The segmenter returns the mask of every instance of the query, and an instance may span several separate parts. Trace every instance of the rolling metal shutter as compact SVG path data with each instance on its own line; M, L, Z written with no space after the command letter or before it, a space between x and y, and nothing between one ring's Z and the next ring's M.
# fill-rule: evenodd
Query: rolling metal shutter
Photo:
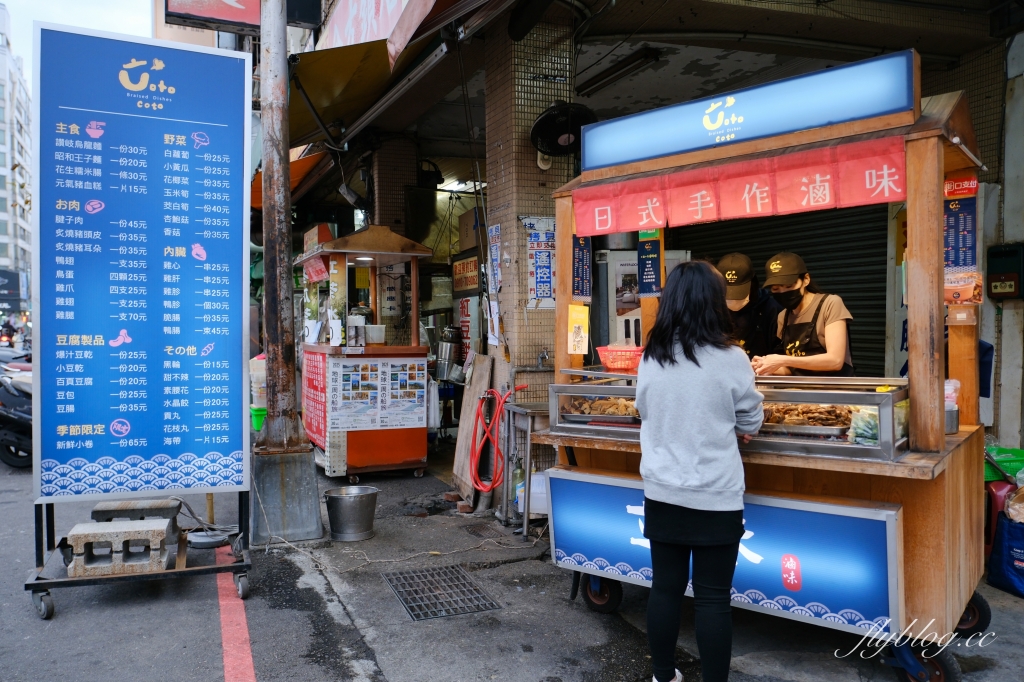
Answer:
M885 361L886 270L888 229L887 204L756 219L735 220L666 230L666 249L690 249L694 260L703 258L715 261L726 253L740 251L752 259L759 281L764 282L764 263L772 256L781 251L795 252L802 257L821 290L841 296L854 318L850 327L852 360L858 376L883 377Z

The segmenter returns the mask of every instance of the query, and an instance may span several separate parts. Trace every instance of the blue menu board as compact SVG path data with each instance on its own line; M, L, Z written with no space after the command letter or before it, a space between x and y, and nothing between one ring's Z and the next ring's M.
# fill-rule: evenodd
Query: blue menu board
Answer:
M33 233L34 465L37 501L143 496L174 489L202 492L248 489L247 360L249 187L247 182L252 61L248 54L36 24L34 127L35 228Z

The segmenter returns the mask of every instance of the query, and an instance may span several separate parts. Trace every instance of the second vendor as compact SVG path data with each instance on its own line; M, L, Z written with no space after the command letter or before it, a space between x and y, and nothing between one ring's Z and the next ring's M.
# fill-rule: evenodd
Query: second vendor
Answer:
M778 316L778 332L782 353L753 358L752 365L757 375L842 376L855 376L849 341L849 322L853 318L840 296L821 292L814 284L803 259L795 253L782 252L768 260L765 267L765 286L770 288L773 297L784 309Z
M749 257L741 253L730 253L722 257L717 264L717 269L726 280L727 302L733 327L733 334L736 341L747 354L748 358L767 355L777 352L780 342L778 336L778 318L782 308L767 291L761 288Z

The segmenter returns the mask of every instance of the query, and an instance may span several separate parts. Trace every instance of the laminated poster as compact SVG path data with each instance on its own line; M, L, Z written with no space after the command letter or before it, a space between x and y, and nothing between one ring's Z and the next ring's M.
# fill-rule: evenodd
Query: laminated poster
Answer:
M591 237L581 237L575 236L573 240L572 267L572 303L588 304L592 303L592 272L591 268L592 256Z
M393 358L348 358L330 357L329 362L328 391L328 431L367 430L426 427L426 395L427 371L425 359Z
M944 201L944 299L947 304L981 303L984 285L978 258L978 242L976 224L976 209L977 199L973 197L963 197Z
M645 234L641 232L641 240L638 244L638 272L639 298L656 298L660 297L662 286L662 244L659 238L644 239Z
M569 305L568 310L569 314L568 331L568 353L571 355L582 355L587 353L589 341L589 307L584 305Z

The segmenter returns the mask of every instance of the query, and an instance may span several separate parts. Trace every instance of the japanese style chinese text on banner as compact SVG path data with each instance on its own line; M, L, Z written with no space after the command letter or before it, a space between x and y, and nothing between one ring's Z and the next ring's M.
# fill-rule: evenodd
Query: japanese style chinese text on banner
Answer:
M37 370L34 387L36 493L46 501L103 495L126 497L168 489L237 490L248 489L247 369L248 257L248 166L251 69L249 55L131 38L106 37L59 27L37 25L35 155L38 163L33 257Z
M583 236L680 226L738 218L786 214L832 208L841 208L905 200L905 150L902 136L865 141L629 180L582 187L573 192L577 236Z

